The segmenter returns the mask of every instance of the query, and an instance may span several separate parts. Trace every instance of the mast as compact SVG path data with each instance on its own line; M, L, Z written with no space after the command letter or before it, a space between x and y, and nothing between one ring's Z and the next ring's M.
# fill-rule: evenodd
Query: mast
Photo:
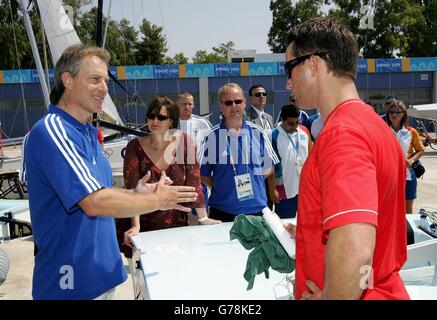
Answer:
M103 17L102 13L103 7L103 0L98 0L97 20L96 41L96 45L97 47L101 47L102 45L102 23ZM92 124L95 126L97 126L97 113L93 113L92 118Z
M43 93L46 106L47 109L50 103L49 93L43 69L38 50L30 19L27 8L29 3L28 4L28 0L19 0L20 7L23 14L23 19L30 43L32 51L36 65Z

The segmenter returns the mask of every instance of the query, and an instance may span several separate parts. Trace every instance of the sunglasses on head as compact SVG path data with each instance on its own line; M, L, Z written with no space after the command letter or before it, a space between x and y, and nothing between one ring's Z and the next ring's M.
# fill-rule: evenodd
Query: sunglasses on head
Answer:
M233 104L238 105L242 104L243 103L243 99L238 99L234 100L227 100L222 103L226 106L232 106Z
M160 121L164 121L168 119L169 119L169 117L164 115L158 114L148 114L146 115L147 119L152 120L156 119L156 118Z
M257 92L253 95L256 97L259 97L264 96L264 97L268 94L264 92Z
M292 71L295 67L309 58L314 55L322 57L330 52L326 51L324 52L317 52L302 56L296 58L288 61L284 64L284 70L290 80L291 78L291 73Z
M405 112L398 110L390 110L388 113L392 115L395 115L402 114Z

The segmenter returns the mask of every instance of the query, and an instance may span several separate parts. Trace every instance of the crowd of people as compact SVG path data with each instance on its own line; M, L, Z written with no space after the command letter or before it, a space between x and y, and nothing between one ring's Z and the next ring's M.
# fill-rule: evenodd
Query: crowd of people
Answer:
M233 221L237 215L262 215L262 209L269 205L283 218L298 218L298 224L285 226L296 240L296 281L294 295L298 299L408 299L408 294L398 273L406 259L406 213L411 213L418 185L411 165L423 155L424 148L415 129L409 126L405 104L394 97L388 97L382 118L359 98L355 85L359 46L351 32L333 18L316 18L303 23L288 33L285 68L288 88L293 94L290 102L282 107L277 123L264 109L267 101L267 89L259 83L247 89L250 103L248 107L244 89L236 83L227 83L218 90L221 119L214 127L205 118L192 114L195 103L192 93L181 92L175 102L165 96L156 96L148 106L145 117L150 135L130 141L127 146L123 169L125 189L112 188L110 165L102 154L96 129L87 122L91 114L101 111L107 90L109 53L99 48L76 45L65 50L55 67L55 87L52 92L49 113L32 128L26 143L26 164L32 225L37 249L33 282L33 298L38 299L84 299L111 298L115 287L127 279L119 250L129 259L132 255L131 236L141 232L189 225L188 213L195 213L201 225ZM65 266L73 266L74 286L70 288L63 272ZM362 286L363 266L372 268L366 286ZM317 109L317 113L309 118L305 110Z

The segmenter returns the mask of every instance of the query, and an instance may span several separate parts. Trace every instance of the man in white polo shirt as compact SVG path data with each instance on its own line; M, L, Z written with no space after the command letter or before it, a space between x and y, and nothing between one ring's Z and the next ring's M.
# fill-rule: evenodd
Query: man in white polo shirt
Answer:
M206 119L192 113L194 106L194 98L192 94L188 92L181 92L178 96L176 103L179 109L179 119L180 127L181 131L188 134L192 138L196 145L196 152L198 153L201 144L206 133L210 130L212 126L210 122ZM202 183L202 189L205 202L206 206L208 197L207 186ZM192 214L196 214L194 209Z

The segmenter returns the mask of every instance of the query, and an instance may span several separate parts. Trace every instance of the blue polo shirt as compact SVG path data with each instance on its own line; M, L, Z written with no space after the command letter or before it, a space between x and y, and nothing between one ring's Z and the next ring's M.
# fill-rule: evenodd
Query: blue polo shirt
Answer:
M264 172L279 161L268 138L260 127L243 119L243 123L242 127L237 135L231 134L225 125L224 120L210 130L206 135L200 151L201 158L200 162L201 166L200 170L201 176L208 177L212 177L212 186L211 193L208 203L209 206L235 215L242 214L253 214L258 213L267 206L267 202L264 179ZM249 173L253 189L254 197L243 201L238 200L234 176Z
M112 186L112 175L110 166L97 139L97 130L89 124L84 125L55 105L50 105L48 114L34 125L27 138L25 163L29 194L29 203L34 240L38 248L34 266L32 295L34 299L93 299L126 280L127 276L118 248L114 219L107 217L91 217L86 215L77 204L90 194L103 188Z

